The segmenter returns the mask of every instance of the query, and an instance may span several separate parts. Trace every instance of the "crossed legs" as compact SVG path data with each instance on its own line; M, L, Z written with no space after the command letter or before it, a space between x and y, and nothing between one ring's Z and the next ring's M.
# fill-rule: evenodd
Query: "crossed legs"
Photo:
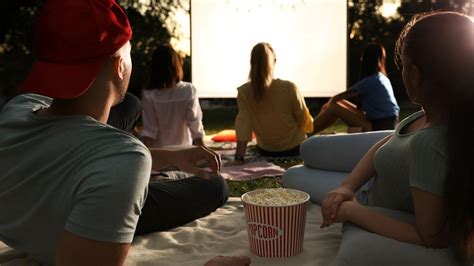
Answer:
M322 108L320 113L315 117L314 122L314 133L317 133L329 127L335 123L339 119L346 123L349 127L360 127L363 132L371 130L371 123L360 110L355 107L355 105L346 100L341 100L335 103L331 102L324 104Z

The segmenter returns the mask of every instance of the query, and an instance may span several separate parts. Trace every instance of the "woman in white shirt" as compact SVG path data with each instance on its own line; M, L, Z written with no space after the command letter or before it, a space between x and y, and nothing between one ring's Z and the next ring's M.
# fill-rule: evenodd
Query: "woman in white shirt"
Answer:
M182 60L170 45L161 45L154 52L152 56L150 80L149 86L145 88L142 96L143 108L143 123L144 129L141 134L144 142L147 147L158 148L173 145L203 145L204 129L202 123L202 113L195 88L191 83L182 81L183 74L182 65Z

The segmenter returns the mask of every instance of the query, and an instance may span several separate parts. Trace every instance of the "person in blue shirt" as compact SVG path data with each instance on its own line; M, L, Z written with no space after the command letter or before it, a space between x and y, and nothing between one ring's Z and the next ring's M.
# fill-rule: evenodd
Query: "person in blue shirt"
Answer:
M385 70L386 53L384 48L381 44L373 42L368 44L365 48L361 60L361 79L353 86L349 89L330 98L328 102L324 104L319 115L314 118L314 133L317 133L329 127L339 119L343 121L350 127L359 127L361 131L370 131L394 129L398 119L399 107L395 98L392 87ZM360 107L346 100L358 96L360 100Z

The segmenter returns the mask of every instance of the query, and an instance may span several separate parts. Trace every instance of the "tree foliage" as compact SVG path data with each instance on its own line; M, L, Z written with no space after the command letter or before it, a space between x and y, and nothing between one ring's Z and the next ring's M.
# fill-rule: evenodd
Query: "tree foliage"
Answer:
M45 0L15 0L11 1L3 1L0 5L0 107L2 102L19 93L18 87L27 74L34 59L33 42L34 35L33 33L35 16L39 8L44 4ZM175 32L172 18L176 10L180 8L187 8L185 0L150 0L146 2L135 0L119 0L118 2L124 9L128 16L133 29L132 48L133 71L129 90L137 94L148 78L148 66L151 54L156 46L160 43L167 43Z

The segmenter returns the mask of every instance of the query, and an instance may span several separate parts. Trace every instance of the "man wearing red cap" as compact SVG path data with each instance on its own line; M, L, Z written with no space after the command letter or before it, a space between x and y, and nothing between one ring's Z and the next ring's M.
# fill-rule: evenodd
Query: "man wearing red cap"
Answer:
M130 43L132 32L126 16L114 0L48 0L38 15L36 33L36 50L37 60L23 85L24 91L32 93L18 96L10 101L0 114L0 201L0 240L15 248L28 252L34 259L45 265L123 265L134 235L169 229L206 215L224 204L229 193L225 180L218 176L221 161L213 152L203 147L149 150L133 136L106 124L111 107L119 103L125 96L131 72ZM176 181L149 184L150 169L161 169L167 166L175 166L184 171L193 173L198 176ZM216 257L208 265L224 263L248 264L248 259ZM198 161L207 161L212 171L208 172L195 166Z

